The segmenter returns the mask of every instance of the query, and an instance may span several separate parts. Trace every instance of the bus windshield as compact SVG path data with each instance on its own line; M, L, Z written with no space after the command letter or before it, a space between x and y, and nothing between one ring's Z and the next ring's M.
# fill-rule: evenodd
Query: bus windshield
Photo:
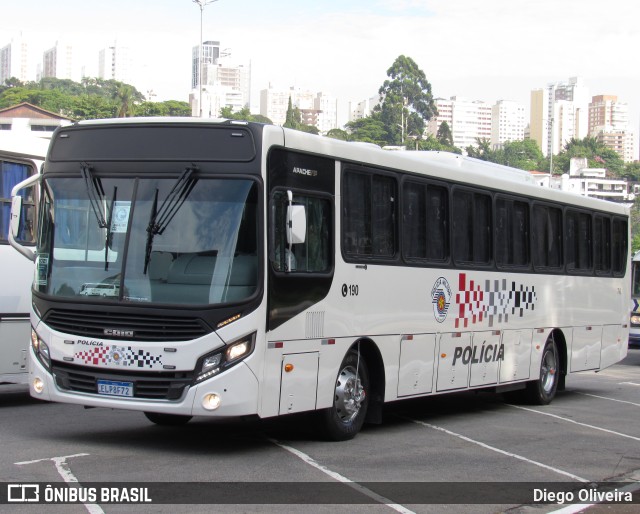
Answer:
M257 185L253 180L185 176L165 178L123 178L97 177L84 170L84 179L51 177L44 181L35 287L41 294L87 301L136 302L171 304L217 304L244 301L257 291L258 278L257 209Z

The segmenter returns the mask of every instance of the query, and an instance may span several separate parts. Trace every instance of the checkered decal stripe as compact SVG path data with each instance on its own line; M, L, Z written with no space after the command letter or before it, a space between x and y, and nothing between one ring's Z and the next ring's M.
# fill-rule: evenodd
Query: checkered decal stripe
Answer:
M537 297L534 286L525 286L514 281L509 282L505 279L493 280L485 280L484 287L472 280L467 281L466 273L460 273L459 278L459 291L456 295L456 301L458 305L458 315L455 321L455 328L465 328L472 324L482 323L486 319L489 327L493 327L495 323L509 323L509 316L524 317L526 311L534 311Z
M79 351L74 354L74 358L84 364L95 365L114 365L128 367L146 368L151 369L158 366L162 366L162 355L154 355L147 351L140 349L136 350L131 347L121 347L114 345L115 346L96 347L86 350Z

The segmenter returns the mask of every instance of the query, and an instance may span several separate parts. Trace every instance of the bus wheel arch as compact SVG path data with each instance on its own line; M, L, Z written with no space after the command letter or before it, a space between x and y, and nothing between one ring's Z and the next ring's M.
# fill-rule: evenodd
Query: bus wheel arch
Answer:
M333 406L318 412L323 432L328 440L341 441L352 439L359 432L363 424L368 418L368 413L370 408L376 409L377 400L380 396L380 386L379 381L381 361L379 350L371 341L363 340L356 341L347 351L338 369L333 396ZM384 397L382 393L382 402Z
M554 398L557 391L564 389L564 378L566 374L567 359L565 338L560 330L554 328L551 332L545 342L540 361L539 375L537 379L533 381L527 382L525 391L524 391L527 402L536 405L545 405L550 403Z

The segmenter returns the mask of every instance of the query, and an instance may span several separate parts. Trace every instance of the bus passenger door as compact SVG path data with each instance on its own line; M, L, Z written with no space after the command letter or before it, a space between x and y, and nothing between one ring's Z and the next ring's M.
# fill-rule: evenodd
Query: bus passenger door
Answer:
M504 356L500 366L499 383L504 383L519 380L529 379L530 375L532 334L532 330L507 330L503 332L502 341L504 352Z
M571 353L571 372L586 370L596 369L600 367L600 360L602 344L602 326L584 326L573 328L573 337Z
M445 333L440 335L438 350L437 391L442 391L467 388L469 381L469 372L472 350L470 333Z
M435 361L435 354L436 338L435 334L412 334L408 335L403 335L400 344L400 356L398 386L398 397L428 393L432 392L433 386L433 377Z

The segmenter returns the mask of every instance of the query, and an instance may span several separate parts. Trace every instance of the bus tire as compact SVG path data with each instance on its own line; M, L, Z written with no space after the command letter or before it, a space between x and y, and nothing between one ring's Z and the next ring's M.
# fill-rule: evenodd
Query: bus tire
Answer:
M340 367L336 380L333 398L333 406L320 412L321 421L324 435L329 439L335 441L342 441L352 439L360 431L366 416L369 399L370 384L368 371L365 360L354 351L350 351L345 357Z
M554 399L557 390L560 373L560 364L557 346L553 338L549 338L546 343L544 348L540 365L540 375L538 380L526 383L525 397L528 402L535 405L547 405Z
M187 423L191 420L192 416L161 413L149 412L144 412L144 414L148 420L158 425L163 426L179 426L183 425Z

